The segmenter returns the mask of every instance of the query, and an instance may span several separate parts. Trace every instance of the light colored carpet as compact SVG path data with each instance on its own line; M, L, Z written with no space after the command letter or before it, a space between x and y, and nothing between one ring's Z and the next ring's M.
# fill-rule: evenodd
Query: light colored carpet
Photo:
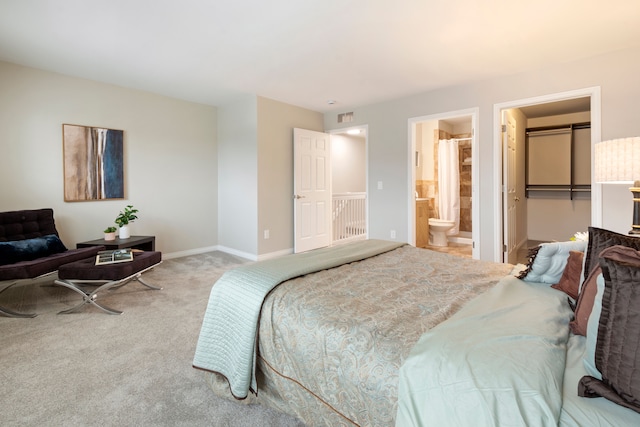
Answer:
M195 347L210 290L216 279L226 270L246 261L220 252L204 254L165 261L143 276L146 282L165 288L159 291L151 290L136 282L106 293L100 300L110 307L125 311L122 315L109 315L88 304L78 313L58 315L58 311L72 307L81 301L82 296L62 286L50 286L51 280L40 285L16 285L0 295L0 303L8 308L25 312L34 311L40 315L32 319L14 319L0 316L0 384L1 425L10 426L304 426L297 419L258 405L247 405L215 396L206 385L202 373L191 366Z

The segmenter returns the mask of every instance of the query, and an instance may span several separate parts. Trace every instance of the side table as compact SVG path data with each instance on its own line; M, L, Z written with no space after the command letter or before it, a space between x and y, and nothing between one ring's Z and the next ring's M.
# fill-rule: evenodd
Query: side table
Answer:
M145 251L155 251L155 236L131 236L130 238L124 239L117 238L111 241L107 241L103 239L99 239L77 243L76 247L81 248L93 246L104 246L106 250L111 250L127 248L138 249Z

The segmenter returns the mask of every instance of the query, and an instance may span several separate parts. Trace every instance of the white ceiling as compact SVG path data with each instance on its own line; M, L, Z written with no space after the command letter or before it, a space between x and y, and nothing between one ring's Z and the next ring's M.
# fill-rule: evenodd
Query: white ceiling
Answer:
M351 108L439 88L538 68L547 64L566 62L640 45L640 3L636 0L394 0L0 0L0 60L213 105L222 105L240 94L254 94L322 112L347 111Z

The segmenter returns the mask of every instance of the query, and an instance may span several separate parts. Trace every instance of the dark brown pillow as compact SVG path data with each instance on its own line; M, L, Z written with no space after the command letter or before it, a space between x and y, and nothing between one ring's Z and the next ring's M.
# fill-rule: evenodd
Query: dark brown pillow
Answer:
M582 287L577 303L575 313L575 319L569 323L570 329L574 334L579 335L586 336L587 326L589 317L593 308L594 303L597 291L597 278L600 273L601 275L601 267L597 266L589 275Z
M617 233L607 230L594 227L589 227L588 230L589 235L586 253L584 273L584 281L588 278L589 274L595 267L599 265L599 254L605 249L612 246L620 245L632 248L636 250L640 250L640 238L630 236Z
M582 266L584 253L579 251L570 251L566 266L558 283L551 286L551 287L562 291L575 300L577 300L579 295L579 289L581 281Z
M618 404L640 413L640 350L640 279L640 251L620 246L616 246L602 252L600 262L605 285L602 301L602 311L600 316L595 354L595 366L602 374L602 381L590 376L583 377L579 382L578 395L586 397L604 397Z

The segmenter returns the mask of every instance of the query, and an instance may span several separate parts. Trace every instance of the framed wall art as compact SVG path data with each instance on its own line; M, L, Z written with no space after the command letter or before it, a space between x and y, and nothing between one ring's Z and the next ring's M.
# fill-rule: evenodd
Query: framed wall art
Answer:
M69 202L120 199L124 199L123 130L118 130L68 124L63 124L64 193L64 200Z

